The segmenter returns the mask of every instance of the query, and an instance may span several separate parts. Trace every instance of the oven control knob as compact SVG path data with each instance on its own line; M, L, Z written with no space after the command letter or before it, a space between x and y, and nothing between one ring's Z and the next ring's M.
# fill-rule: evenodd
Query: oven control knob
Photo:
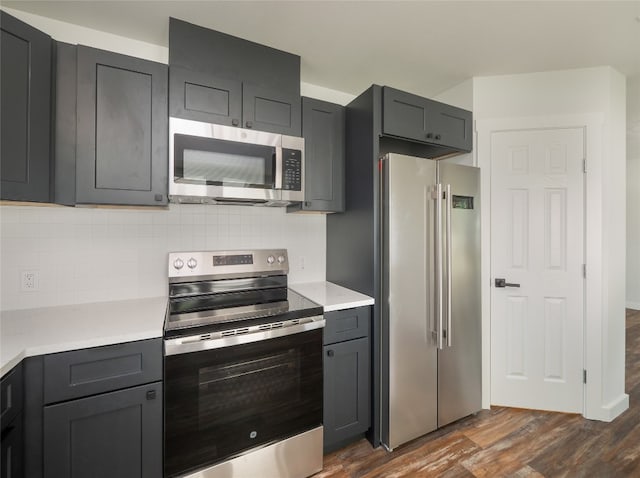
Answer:
M192 257L187 261L187 265L190 269L194 269L197 265L197 261L196 259Z
M267 258L268 265L269 264L273 264L275 261L275 257L273 255L269 255Z
M174 261L173 265L176 270L179 270L183 268L184 264L183 260L179 258Z
M277 259L279 264L283 264L285 261L285 257L283 255L279 255Z

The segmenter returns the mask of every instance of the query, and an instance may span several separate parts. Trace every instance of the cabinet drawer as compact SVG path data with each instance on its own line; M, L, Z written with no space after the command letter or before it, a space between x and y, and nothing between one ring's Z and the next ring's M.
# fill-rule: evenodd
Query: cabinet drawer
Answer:
M328 312L324 313L326 324L324 329L323 342L325 345L352 339L364 337L368 337L369 333L371 308L367 306Z
M18 414L22 408L22 394L23 382L22 361L1 379L0 386L1 391L0 402L1 413L0 418L1 428L3 432L8 425Z
M162 338L92 348L47 355L44 358L44 403L48 404L156 381L162 380Z

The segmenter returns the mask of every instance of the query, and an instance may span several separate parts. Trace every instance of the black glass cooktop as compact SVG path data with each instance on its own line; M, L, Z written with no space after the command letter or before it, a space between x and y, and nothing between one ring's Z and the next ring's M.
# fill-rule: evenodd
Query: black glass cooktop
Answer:
M169 306L164 326L164 334L165 338L189 335L195 335L224 330L321 315L323 311L322 307L288 288L275 287L257 290L243 290L225 293L186 295L175 294L170 299Z

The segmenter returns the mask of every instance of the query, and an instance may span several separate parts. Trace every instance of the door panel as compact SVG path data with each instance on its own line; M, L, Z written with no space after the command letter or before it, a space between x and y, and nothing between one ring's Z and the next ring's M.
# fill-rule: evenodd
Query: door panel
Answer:
M324 346L324 407L323 411L324 441L325 449L365 431L370 427L370 375L369 342L368 338L362 338Z
M264 131L294 136L301 136L301 96L287 95L281 92L247 83L243 83L243 127Z
M344 166L345 156L344 152L345 144L344 136L345 116L345 108L339 105L305 97L302 101L302 131L305 142L305 201L301 206L306 210L329 211L340 212L344 210Z
M433 303L434 257L429 251L433 248L434 203L432 196L436 167L433 161L394 154L390 154L384 162L385 183L382 190L384 216L383 223L383 247L385 251L384 264L387 274L383 279L383 329L388 328L388 354L389 360L388 381L389 399L388 403L389 429L383 431L383 442L392 448L435 429L437 425L437 359Z
M111 478L115 477L156 478L162 474L162 382L149 384L48 406L44 408L44 478L79 477Z
M584 183L582 163L584 156L584 132L582 128L497 132L492 135L491 179L492 185L491 259L492 279L505 278L507 283L520 283L520 287L493 288L491 310L491 404L580 413L583 409L583 320L584 280L582 270L584 254Z
M47 202L51 201L50 176L51 155L50 151L51 103L52 40L48 35L15 18L3 11L0 15L0 88L0 119L1 135L0 148L0 198L9 200Z
M96 204L162 205L167 203L167 176L168 172L167 135L167 87L168 81L166 65L105 51L79 46L77 52L77 164L76 203Z
M242 86L241 81L223 78L218 78L212 75L174 66L170 67L170 116L211 123L237 126L241 126L242 104Z
M448 327L446 306L444 325L446 336L445 347L438 351L438 426L441 427L481 409L481 339L480 256L480 199L479 172L478 168L438 162L439 183L443 184L443 190L450 184L452 197L443 202L443 225L446 221L447 201L454 201L451 205L451 272L444 266L445 282L448 274L451 274L451 328ZM447 244L446 237L443 233L443 243Z

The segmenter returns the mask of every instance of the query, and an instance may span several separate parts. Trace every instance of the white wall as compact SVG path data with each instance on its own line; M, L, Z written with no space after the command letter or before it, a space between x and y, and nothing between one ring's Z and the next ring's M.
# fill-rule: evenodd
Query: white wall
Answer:
M265 207L173 204L167 209L122 209L27 206L0 206L0 309L5 310L146 297L162 296L167 294L167 253L174 251L221 250L251 248L288 248L290 263L289 282L325 281L326 243L325 239L326 219L324 215L286 214L285 209ZM37 271L39 276L39 291L21 291L21 275L22 271Z
M472 82L473 114L477 125L498 121L508 124L516 120L549 125L575 120L588 125L586 145L589 168L586 187L587 231L586 259L588 274L586 285L585 364L589 374L585 400L585 417L610 421L628 407L628 395L624 394L625 352L625 169L625 78L610 67L594 68L474 78ZM483 405L490 405L490 289L488 281L483 282ZM483 168L483 224L488 225L490 216L488 165L487 137L482 135L479 128L474 147L475 163ZM436 99L458 101L463 105L468 104L468 84L464 83L442 94ZM483 277L490 277L490 235L486 226L483 231Z
M627 80L627 277L626 300L627 307L640 310L640 75Z
M19 19L48 34L55 40L75 44L80 44L146 59L163 63L168 63L168 47L148 43L120 36L41 16L13 9L3 7L4 10Z

